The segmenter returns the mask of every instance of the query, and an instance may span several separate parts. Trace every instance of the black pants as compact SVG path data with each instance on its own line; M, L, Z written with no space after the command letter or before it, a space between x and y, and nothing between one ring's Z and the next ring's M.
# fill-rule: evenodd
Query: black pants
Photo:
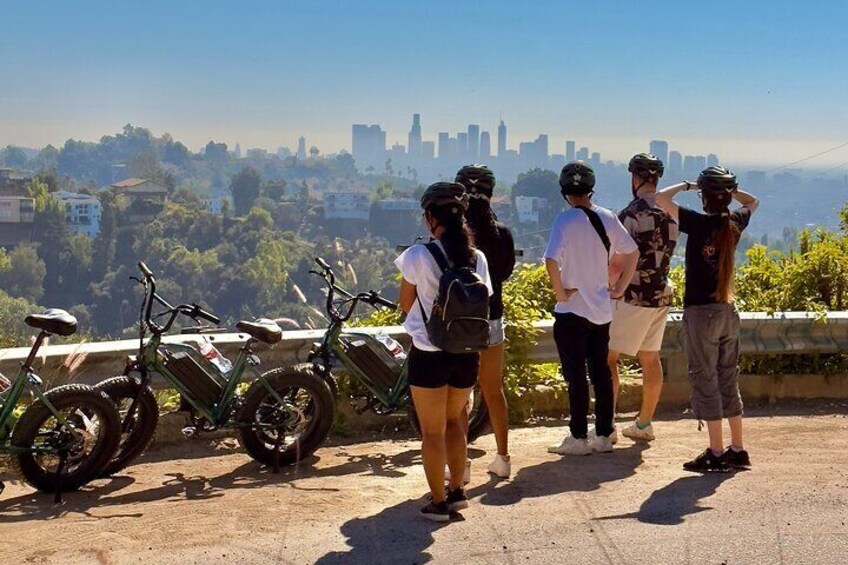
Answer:
M588 427L587 420L589 406L589 394L586 370L588 362L589 378L594 388L596 403L596 428L598 436L609 436L613 429L613 393L611 375L607 362L610 324L597 325L575 314L556 314L554 328L554 336L562 366L563 374L568 386L570 409L570 432L577 439L587 438Z

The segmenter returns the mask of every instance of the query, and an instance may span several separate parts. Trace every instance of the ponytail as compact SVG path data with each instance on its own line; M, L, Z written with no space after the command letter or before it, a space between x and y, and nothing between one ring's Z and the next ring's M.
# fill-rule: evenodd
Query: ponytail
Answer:
M734 296L734 268L736 247L740 237L740 233L736 225L730 221L729 214L725 213L721 216L720 226L713 238L713 244L717 253L718 275L716 292L711 296L719 303L732 303Z
M469 208L466 214L467 222L473 234L476 245L485 250L495 246L500 238L500 233L497 226L497 218L488 200L481 198L470 198Z
M439 238L451 263L458 267L471 267L476 265L476 259L474 243L474 238L464 217L462 208L453 205L433 206L427 209L430 214L444 230Z

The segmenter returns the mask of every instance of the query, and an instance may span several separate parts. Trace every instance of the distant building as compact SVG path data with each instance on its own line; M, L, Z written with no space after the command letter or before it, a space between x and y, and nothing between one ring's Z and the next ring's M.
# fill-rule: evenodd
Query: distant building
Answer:
M238 141L236 144L233 152L233 156L237 159L241 159L242 155L240 144Z
M590 160L591 166L596 168L600 166L601 164L601 154L598 152L593 152L590 157Z
M352 155L362 171L369 167L382 168L385 161L386 145L386 132L378 125L353 124L352 129Z
M523 142L519 144L519 155L525 165L532 167L543 167L547 166L548 154L548 136L545 134L541 134L533 142Z
M471 161L475 161L479 160L480 152L480 126L475 124L469 124L467 129L468 147L468 159Z
M223 204L226 198L218 197L216 198L206 198L201 200L203 204L210 213L217 215L222 215L223 211Z
M545 210L550 206L550 201L546 198L527 196L517 196L515 199L515 210L519 224L538 224L540 220L540 213Z
M706 166L708 167L719 166L719 160L717 156L717 155L711 153L707 155L706 162Z
M507 127L502 119L500 122L498 128L498 140L497 153L498 157L505 157L507 149Z
M370 194L366 192L360 192L349 191L345 192L337 192L325 193L323 197L324 205L324 219L330 219L363 220L368 221L370 218L371 203Z
M0 196L10 196L29 197L28 185L32 179L30 174L10 168L0 168Z
M576 152L575 148L576 144L575 141L567 140L566 143L566 147L565 158L566 162L573 162L576 158Z
M415 199L386 199L376 201L371 210L370 224L372 233L377 236L385 238L395 244L400 244L411 242L422 229L419 219L421 211L419 201Z
M682 172L683 166L682 155L677 151L671 151L669 154L669 160L667 168L671 174L678 174Z
M422 154L422 137L420 121L420 114L413 114L413 123L410 131L408 135L408 147L409 155L415 157L420 157Z
M575 156L577 160L588 161L589 159L589 151L588 147L582 147L577 151Z
M456 154L460 159L464 161L469 159L468 144L469 139L467 132L459 132L456 137L456 141L457 147Z
M488 131L483 131L480 135L479 160L482 161L488 161L491 157L491 144L490 135Z
M763 171L752 170L747 173L743 186L746 191L760 191L766 188L766 173Z
M99 200L96 196L65 191L56 191L52 196L64 205L67 224L71 232L84 234L91 238L96 237L100 230L101 205Z
M276 153L277 156L282 159L289 157L292 154L291 151L288 147L281 146L277 148Z
M32 229L34 218L34 200L28 197L12 196L0 196L0 247L10 247L20 243L30 241L32 237Z
M431 141L423 141L422 144L422 154L424 159L428 161L435 158L435 142Z
M110 185L119 194L126 196L131 202L144 199L165 202L168 192L166 188L149 179L130 178Z
M649 152L657 157L662 161L665 166L669 165L668 158L669 160L668 149L668 142L661 140L652 140L649 145Z

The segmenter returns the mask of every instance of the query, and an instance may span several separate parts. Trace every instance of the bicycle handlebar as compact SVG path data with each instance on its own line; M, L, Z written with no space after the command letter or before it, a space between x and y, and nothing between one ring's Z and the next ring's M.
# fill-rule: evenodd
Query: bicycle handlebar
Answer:
M357 306L358 302L362 301L368 303L373 307L382 306L387 308L396 309L397 306L392 302L380 296L378 292L372 291L365 293L360 293L355 296L346 291L335 284L335 275L333 270L327 262L320 257L316 257L315 262L322 268L323 272L310 271L310 273L323 277L328 288L326 303L326 309L328 314L333 321L344 322L350 319ZM350 307L344 316L339 312L334 303L334 293L342 294L350 303Z
M195 303L189 305L183 304L174 307L156 293L156 282L152 272L145 263L140 261L138 266L144 277L143 283L147 292L144 314L144 322L154 334L160 335L169 331L175 321L178 314L182 314L196 320L200 318L216 325L220 325L220 318L204 310ZM152 310L154 301L163 306L166 310L156 316L171 315L165 324L160 324L153 321Z

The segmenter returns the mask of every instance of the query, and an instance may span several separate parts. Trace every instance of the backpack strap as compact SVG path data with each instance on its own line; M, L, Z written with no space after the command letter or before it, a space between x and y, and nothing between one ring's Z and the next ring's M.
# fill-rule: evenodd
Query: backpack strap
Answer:
M585 206L575 206L584 212L600 238L607 252L608 257L611 248L611 244L604 226L600 217L597 213Z
M436 262L443 275L450 267L448 261L441 249L434 241L432 241L425 244L424 245ZM419 294L416 297L422 317L426 325L428 322L428 318L425 312Z

